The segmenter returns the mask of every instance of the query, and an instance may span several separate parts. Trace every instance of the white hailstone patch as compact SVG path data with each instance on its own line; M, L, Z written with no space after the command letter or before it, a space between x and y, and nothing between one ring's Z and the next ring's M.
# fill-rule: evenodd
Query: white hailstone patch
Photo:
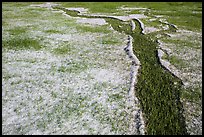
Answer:
M75 22L80 23L86 24L97 25L103 25L107 24L105 20L106 19L101 19L87 18L80 18L82 19L77 19L77 21Z
M168 30L169 29L169 25L165 25L163 26L162 27L163 30Z
M90 70L95 79L99 82L110 82L115 84L119 84L118 83L122 82L120 76L118 72L113 70L111 71L112 70L100 69L93 69L91 70Z
M71 38L74 38L71 34L51 34L51 35L47 36L47 38L54 39L58 41L67 41L70 40ZM77 38L75 37L75 38Z
M164 16L162 15L154 15L154 17L158 18L162 18Z
M191 31L189 30L180 29L176 31L178 32L174 34L169 34L172 38L183 39L190 37L196 38L196 37L200 39L201 37L202 39L202 33L198 32Z
M192 11L192 13L197 14L202 14L202 11Z
M47 3L36 5L38 4L32 4L29 6L34 7L48 8L52 8L52 6L57 6L58 4L51 3L49 2L45 2Z
M134 19L138 19L149 18L143 14L131 14L127 16L130 17L132 19L136 18Z
M146 18L148 17L143 14L131 14L127 16L107 16L110 17L119 19L123 21L127 21L133 19L139 19Z
M149 27L145 26L142 32L145 34L148 34L153 32L160 31L160 29L153 27Z
M66 8L67 10L71 10L80 12L82 14L89 12L87 11L89 10L82 7L81 8L77 7L79 8Z
M155 21L158 19L156 18L150 18L149 21L152 21L150 22Z
M127 16L117 16L107 15L103 14L103 15L99 13L95 14L86 14L86 12L82 11L84 12L80 11L80 7L79 9L75 8L67 8L67 9L75 11L79 11L80 13L80 15L84 15L94 17L110 17L119 19L123 21L127 21L132 19L136 19L149 18L143 14L131 14ZM80 20L80 17L73 17L75 18L79 18Z
M122 6L118 9L125 10L147 10L149 8L143 8L133 7L129 8L131 7L126 7Z

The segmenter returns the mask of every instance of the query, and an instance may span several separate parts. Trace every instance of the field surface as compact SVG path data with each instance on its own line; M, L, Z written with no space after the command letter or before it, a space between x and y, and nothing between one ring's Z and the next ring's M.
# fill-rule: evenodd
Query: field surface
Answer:
M82 135L86 134L93 135L101 134L122 135L130 134L141 135L202 135L202 129L202 50L202 3L196 2L159 2L148 3L136 2L132 3L118 2L95 2L57 2L53 3L33 2L13 2L7 3L3 1L2 6L2 134L67 134Z

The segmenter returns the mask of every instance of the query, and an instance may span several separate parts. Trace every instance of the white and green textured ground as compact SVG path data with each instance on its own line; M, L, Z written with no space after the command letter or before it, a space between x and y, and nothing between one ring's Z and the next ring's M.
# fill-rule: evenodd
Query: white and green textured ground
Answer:
M136 108L131 105L139 107L139 105L129 101L129 91L131 84L131 70L132 62L124 50L127 45L128 40L128 36L123 33L116 32L105 20L99 19L83 19L79 17L73 17L66 15L58 10L53 10L48 3L37 7L36 5L42 3L2 3L2 134L144 134L142 128L138 131L134 129L134 118L133 113ZM161 43L160 47L168 53L164 57L170 56L170 63L176 67L176 71L184 83L186 89L194 89L198 100L190 102L188 98L193 97L192 93L185 93L181 99L184 106L184 113L189 134L202 134L202 121L201 98L197 97L201 94L202 80L202 55L201 51L202 43L202 33L199 31L193 31L183 28L176 31L178 32L169 35L172 39L167 39L157 35ZM157 17L150 16L148 17L143 14L139 14L136 18L140 18L145 25L145 33L153 33L161 29L165 29L165 26L160 25L154 26L154 21L161 19L164 23L165 19L161 16ZM118 14L127 16L131 10L123 7L118 9ZM139 9L134 9L142 12L147 10L140 7ZM114 16L111 13L107 16ZM141 124L144 119L140 119ZM130 15L128 18L134 17Z
M76 29L81 23L77 24L75 19L68 18L60 13L54 12L48 9L40 8L35 8L28 5L20 7L11 6L4 4L3 21L7 22L3 28L3 40L7 42L12 42L12 40L20 41L19 46L25 42L25 39L36 40L41 47L40 50L30 49L30 47L21 50L7 49L3 47L2 64L3 81L2 86L2 126L3 134L119 134L124 133L127 128L128 122L124 119L128 118L126 111L126 97L129 88L130 70L131 62L123 49L126 45L126 41L127 37L114 31L109 30L109 26L105 26L102 30L105 32L80 32ZM6 19L6 16L13 16L15 17ZM15 42L10 46L15 46ZM113 131L114 127L118 129Z

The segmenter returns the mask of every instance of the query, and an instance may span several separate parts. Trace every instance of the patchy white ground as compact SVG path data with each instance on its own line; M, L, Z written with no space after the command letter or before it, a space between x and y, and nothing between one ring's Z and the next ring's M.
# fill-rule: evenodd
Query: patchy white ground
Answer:
M20 37L26 36L38 40L44 47L39 51L27 50L12 50L2 49L2 133L5 134L134 134L139 134L132 131L133 108L127 109L130 104L128 93L131 83L131 61L123 50L127 43L127 36L118 33L113 30L110 34L98 32L93 33L89 32L79 33L77 26L81 24L100 25L107 25L103 19L86 19L77 17L73 18L61 11L51 10L52 3L45 3L45 4L26 6L23 8L3 4L3 16L2 21L7 25L2 25L2 39L5 40L15 37L15 35L10 34L10 30L18 28L22 29L26 27L26 32L21 34ZM190 40L195 43L195 47L179 47L179 44L171 44L163 42L162 48L173 55L187 62L185 67L178 67L174 71L178 71L178 75L184 82L186 88L202 87L202 55L201 51L202 43L202 33L185 30L179 30L173 34L167 34L173 39L177 39ZM187 129L190 134L202 134L202 119L201 100L196 103L188 102L188 100L183 100ZM151 22L157 20L164 23L165 19L161 16L148 17L143 14L132 14L128 16L121 16L103 15L99 14L87 14L94 16L111 16L123 20L128 20L136 18L140 21L143 29L143 33L147 34L164 29L168 29L168 25L161 25L158 27L153 27L145 22ZM102 39L115 38L118 44L102 44ZM66 54L55 54L55 50L65 47L70 47ZM149 9L143 8L125 8L123 6L120 10L128 11L133 10L139 10L144 11ZM69 10L78 10L82 14L86 14L88 10L81 8L73 8Z
M53 12L49 9L41 9L41 7L25 6L24 8L12 7L12 8L5 4L4 9L11 9L3 14L3 20L9 24L1 27L3 28L3 41L17 36L9 34L11 30L26 28L25 32L17 35L21 37L29 37L33 39L37 39L43 46L42 50L36 51L28 49L22 50L15 50L3 48L2 59L2 133L5 134L130 134L130 122L133 117L132 114L133 108L129 107L128 94L130 84L130 78L131 62L124 50L127 43L127 36L118 33L113 30L111 34L86 32L84 33L79 33L75 26L79 25L75 19L64 16L58 12ZM111 37L116 38L118 44L102 44L100 40L109 38ZM55 54L54 50L69 45L69 51L65 54ZM13 15L15 11L20 14L15 18L6 17L9 11ZM28 11L26 20L20 16L24 11ZM36 17L29 16L36 13Z
M109 23L106 23L105 19L96 19L92 18L94 19L88 18L81 18L77 20L77 23L81 23L93 25L104 25Z

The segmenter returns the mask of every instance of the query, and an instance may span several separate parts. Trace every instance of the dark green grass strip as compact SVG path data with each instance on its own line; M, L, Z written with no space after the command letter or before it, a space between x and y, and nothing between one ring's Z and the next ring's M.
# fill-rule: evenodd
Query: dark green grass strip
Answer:
M177 78L173 76L170 72L163 68L159 62L157 55L157 42L150 39L150 36L141 34L141 27L136 28L137 31L132 32L129 23L120 21L120 20L112 18L105 18L107 22L111 24L114 29L120 32L123 32L130 35L134 38L133 44L134 52L137 56L141 63L141 67L139 71L139 75L138 80L136 87L135 93L141 102L141 106L145 115L147 134L152 135L186 135L187 131L185 127L185 120L182 114L183 113L183 109L182 105L180 101L180 93L182 89L182 82ZM77 15L77 12L70 11L66 11L67 14L75 16L86 17L86 16ZM134 20L137 25L139 23Z
M184 119L182 115L182 105L180 101L181 81L175 77L173 77L171 73L162 68L158 61L158 59L156 56L156 44L144 36L136 34L133 34L134 40L134 52L138 57L141 63L140 75L138 78L138 82L136 86L136 93L140 100L147 122L147 133L150 134L156 135L160 134L165 135L182 135L186 134L185 124Z
M156 42L151 40L148 36L141 34L141 28L135 28L139 31L129 32L129 25L118 28L118 25L121 25L122 21L111 19L106 20L111 24L114 29L132 36L134 38L133 47L134 52L137 56L141 63L141 68L139 74L138 81L136 85L136 96L139 97L143 111L145 115L147 131L147 134L152 135L183 135L187 134L184 117L182 115L183 110L182 105L180 101L180 93L182 89L182 83L179 79L175 77L168 71L162 67L157 56L157 46L158 46Z

